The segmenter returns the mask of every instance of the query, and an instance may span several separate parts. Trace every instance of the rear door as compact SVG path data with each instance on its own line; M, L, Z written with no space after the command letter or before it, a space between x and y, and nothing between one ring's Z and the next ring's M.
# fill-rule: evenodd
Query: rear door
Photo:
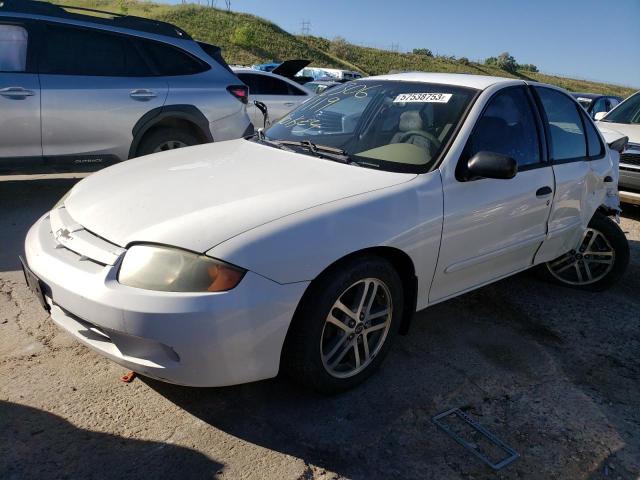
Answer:
M585 115L578 103L565 93L552 88L535 86L533 89L542 112L549 145L549 157L552 162L556 185L552 208L549 219L547 238L536 256L536 263L546 262L566 253L577 245L595 211L602 202L605 190L605 179L612 170L601 165L591 165L592 161L600 161L609 162L599 136L590 120ZM590 141L589 146L585 130L587 124Z
M43 26L43 44L39 63L40 79L42 90L42 145L45 161L53 163L88 164L107 164L113 161L127 159L133 136L132 129L140 118L148 112L163 105L167 96L168 86L164 78L156 76L150 64L130 37L97 29L51 23Z
M270 123L266 125L267 127L280 119L311 96L296 86L274 76L266 74L247 72L240 72L236 75L249 87L250 99L248 110L249 115L254 125L259 128L263 126L263 115L255 106L252 101L257 100L266 104L268 109Z
M484 178L463 181L446 168L443 172L444 214L442 239L437 269L429 296L429 302L435 302L477 287L529 267L532 263L535 254L545 238L554 185L552 168L545 160L545 153L542 147L543 132L541 123L534 110L532 97L524 85L501 89L489 100L470 137L459 161L459 166L480 151L496 152L514 158L518 164L518 173L513 179L505 180Z
M40 86L35 67L35 54L33 29L30 24L19 21L12 21L3 18L0 22L0 158L17 162L17 166L40 162L42 154L40 120Z

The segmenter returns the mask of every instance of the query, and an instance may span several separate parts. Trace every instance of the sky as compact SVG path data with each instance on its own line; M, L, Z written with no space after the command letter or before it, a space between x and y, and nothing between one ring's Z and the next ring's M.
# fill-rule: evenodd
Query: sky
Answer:
M310 34L330 38L340 36L352 43L387 49L396 44L401 52L416 48L428 48L434 53L478 60L507 51L520 63L536 64L541 72L612 83L640 88L640 0L392 0L320 0L316 1L284 0L231 0L232 10L254 14L269 19L290 33L300 33L303 19L310 22ZM217 0L217 6L224 8L226 0Z

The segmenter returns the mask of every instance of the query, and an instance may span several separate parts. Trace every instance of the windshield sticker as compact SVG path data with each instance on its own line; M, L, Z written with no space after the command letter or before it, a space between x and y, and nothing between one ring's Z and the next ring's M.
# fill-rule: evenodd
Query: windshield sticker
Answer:
M444 93L404 93L399 95L394 99L393 103L448 103L452 96L452 94Z

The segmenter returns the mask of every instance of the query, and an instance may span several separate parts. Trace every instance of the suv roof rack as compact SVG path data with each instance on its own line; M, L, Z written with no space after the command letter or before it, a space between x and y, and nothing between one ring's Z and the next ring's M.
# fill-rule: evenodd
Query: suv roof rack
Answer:
M105 25L113 26L184 39L191 39L188 33L176 26L166 22L128 15L88 8L53 4L45 1L33 0L0 0L0 12L4 11L28 14L42 15L52 17L85 21ZM108 17L92 15L97 13ZM82 14L86 12L91 14Z

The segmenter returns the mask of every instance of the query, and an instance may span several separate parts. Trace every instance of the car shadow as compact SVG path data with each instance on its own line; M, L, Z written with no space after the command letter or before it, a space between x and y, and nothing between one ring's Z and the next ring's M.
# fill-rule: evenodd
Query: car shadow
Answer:
M224 466L191 449L163 442L137 440L78 428L62 418L35 408L0 400L0 478L7 479L37 478L41 479L62 478L125 478L129 479L168 478L213 478Z
M8 180L6 176L0 182L0 272L18 270L20 266L17 256L24 253L24 240L27 233L32 224L51 208L79 179L75 178L70 178L26 180Z

